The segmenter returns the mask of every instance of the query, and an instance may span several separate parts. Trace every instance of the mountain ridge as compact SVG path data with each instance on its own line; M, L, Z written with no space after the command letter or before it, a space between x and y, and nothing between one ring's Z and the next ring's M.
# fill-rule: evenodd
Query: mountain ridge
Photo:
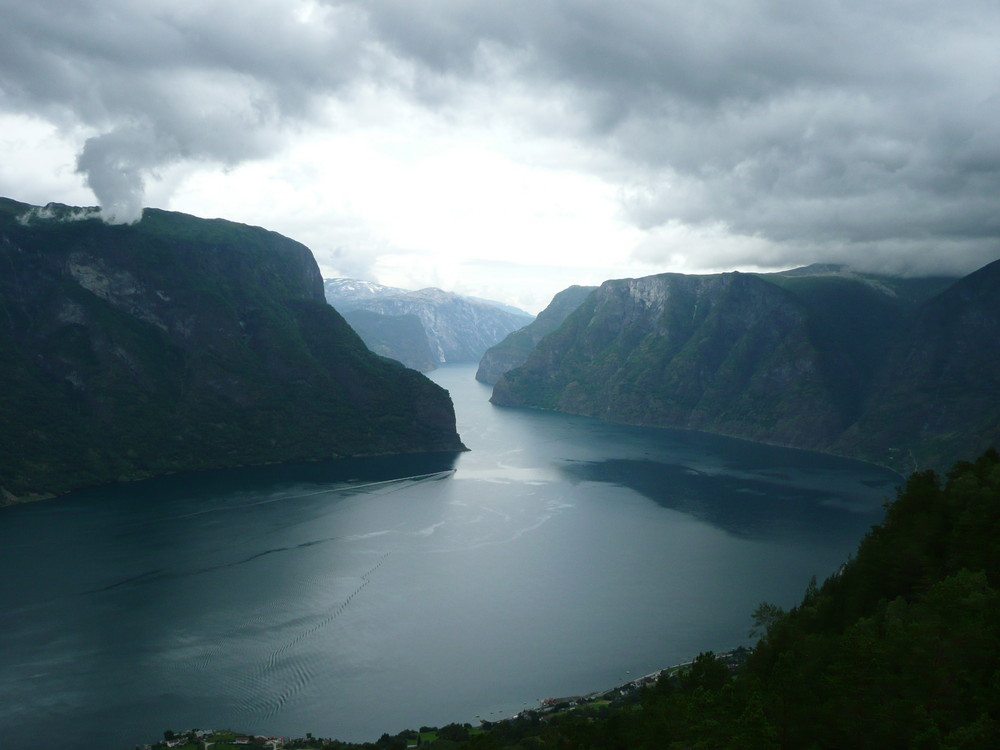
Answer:
M556 294L550 303L530 324L507 335L503 340L486 350L482 357L475 377L478 381L494 385L504 373L521 365L541 339L558 328L564 321L584 300L596 287L574 285Z
M3 198L0 203L0 407L6 418L0 426L0 490L7 501L56 494L79 487L184 471L366 454L464 449L455 429L454 410L447 392L416 373L370 353L340 315L324 302L322 277L310 251L301 243L257 227L147 208L135 225L107 225L80 209L52 204L43 209Z
M960 281L943 277L909 279L857 273L840 266L813 266L775 274L732 273L697 276L670 274L607 281L535 347L523 365L505 374L496 384L491 401L498 405L560 410L627 423L695 429L781 445L839 453L906 470L922 465L945 466L961 456L981 452L997 441L1000 398L980 397L975 408L963 405L958 411L977 420L977 439L944 438L947 449L928 450L929 431L909 428L910 434L874 429L879 402L893 404L904 377L889 374L896 352L908 346L918 352L929 334L918 325L952 289L983 277L989 289L967 296L978 301L979 340L995 341L1000 331L993 295L1000 299L991 265ZM984 352L973 368L992 395L996 393L1000 364ZM941 342L964 340L953 321L939 337ZM913 415L928 414L927 404L912 396L907 403ZM861 429L868 419L866 432L879 436L864 440ZM948 404L963 400L960 394L950 393ZM954 419L940 430L958 430ZM952 369L965 366L953 355ZM910 391L927 393L914 384Z
M509 306L456 294L433 287L410 291L349 279L327 279L324 283L327 302L343 313L364 310L386 316L390 320L380 321L382 335L365 341L374 349L381 347L391 356L403 360L410 337L401 330L394 330L393 318L412 314L420 320L436 364L478 361L485 351L508 334L531 322L532 316L522 311L511 312Z

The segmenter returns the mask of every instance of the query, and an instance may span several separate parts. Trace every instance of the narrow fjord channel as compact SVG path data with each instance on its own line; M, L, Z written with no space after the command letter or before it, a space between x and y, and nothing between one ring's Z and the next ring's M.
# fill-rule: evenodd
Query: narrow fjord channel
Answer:
M0 747L125 748L157 739L164 728L233 728L258 733L368 740L409 727L507 717L541 698L597 690L709 650L746 645L751 611L763 599L787 606L798 601L811 576L826 577L852 552L900 478L887 470L844 459L688 432L627 427L567 415L495 408L470 366L446 366L430 376L452 393L467 454L384 458L173 477L0 509L0 628Z

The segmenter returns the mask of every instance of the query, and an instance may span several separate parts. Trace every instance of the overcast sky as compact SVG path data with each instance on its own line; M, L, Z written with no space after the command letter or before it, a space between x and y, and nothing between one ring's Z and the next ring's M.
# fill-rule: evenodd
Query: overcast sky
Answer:
M504 301L536 312L568 285L667 271L771 270L824 261L899 273L966 273L1000 257L1000 4L993 0L699 0L504 0L0 0L0 195L31 203L101 204L107 221L133 221L145 205L262 225L311 246L325 275L358 277L409 288L434 286Z

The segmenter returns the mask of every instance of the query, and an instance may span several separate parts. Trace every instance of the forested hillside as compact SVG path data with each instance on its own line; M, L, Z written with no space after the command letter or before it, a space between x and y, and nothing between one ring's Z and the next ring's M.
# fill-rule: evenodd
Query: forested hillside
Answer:
M959 458L1000 446L1000 359L991 343L1000 340L1000 264L999 260L960 280L938 278L908 279L856 273L840 266L817 265L774 274L659 275L605 282L533 349L524 362L498 379L491 400L497 405L550 409L632 424L700 430L758 441L847 455L907 472L925 468L945 469Z
M0 466L0 503L48 495L84 486L192 470L380 453L462 450L448 393L418 374L370 353L342 317L325 302L320 271L308 247L258 227L149 209L136 225L108 225L81 209L52 205L42 209L0 198Z

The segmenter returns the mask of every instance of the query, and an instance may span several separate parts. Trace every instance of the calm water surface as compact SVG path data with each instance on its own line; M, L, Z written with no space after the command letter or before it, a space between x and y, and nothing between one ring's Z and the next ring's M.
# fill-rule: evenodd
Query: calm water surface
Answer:
M542 698L603 689L706 650L746 645L751 611L762 600L794 605L814 573L821 580L837 568L880 513L898 478L888 471L857 462L693 433L624 427L571 416L491 407L488 388L474 381L475 366L451 366L431 374L455 399L460 432L472 452L212 473L83 492L56 500L0 510L0 747L127 748L162 737L163 728L230 728L259 733L369 740L410 727L504 717Z

